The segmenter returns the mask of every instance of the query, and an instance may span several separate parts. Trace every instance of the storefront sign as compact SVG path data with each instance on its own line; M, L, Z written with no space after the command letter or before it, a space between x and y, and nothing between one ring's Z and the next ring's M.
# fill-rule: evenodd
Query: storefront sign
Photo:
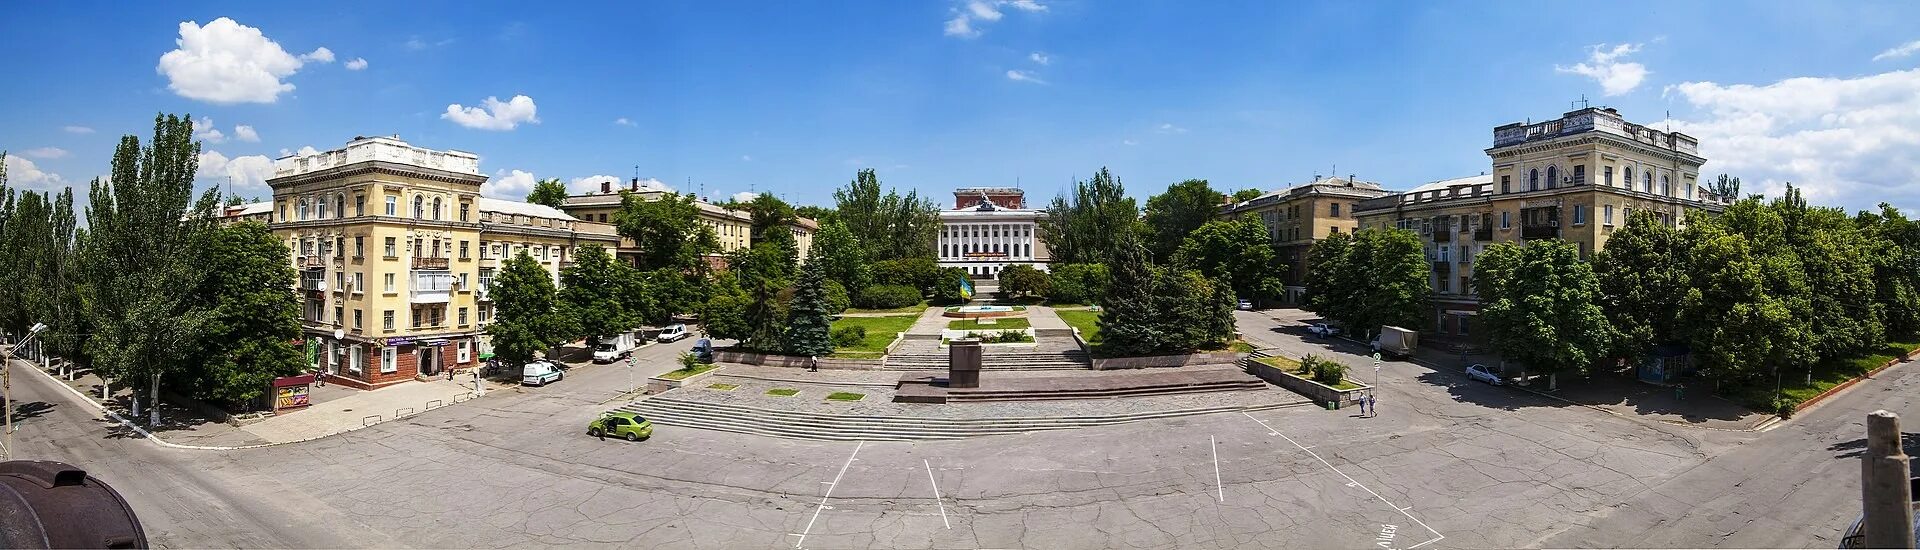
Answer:
M386 338L383 345L391 347L412 344L415 340L411 337L403 337L392 337Z
M962 256L969 258L1003 258L1008 257L1008 253L998 252L969 252L971 253L966 253Z

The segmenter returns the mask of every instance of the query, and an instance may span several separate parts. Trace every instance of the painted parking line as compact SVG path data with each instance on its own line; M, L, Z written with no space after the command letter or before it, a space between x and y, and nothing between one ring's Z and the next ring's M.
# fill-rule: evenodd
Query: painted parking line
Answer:
M1344 472L1307 447L1301 444L1250 414L1242 412L1249 418L1269 430L1270 434L1281 437L1348 481L1347 486L1360 488L1426 530L1433 534L1435 538L1405 548L1409 550L1442 540L1446 537L1407 511L1413 506L1403 507L1396 505L1373 490ZM1391 540L1394 529L1388 528L1381 536Z
M860 441L832 482L825 482L828 486L813 515L801 533L795 533L789 534L799 537L795 544L796 549L801 548L807 536L823 510L828 508L827 504L833 491L839 484L851 463L855 460L860 450L864 446L864 441Z
M931 468L927 459L923 459L923 465L926 469L936 502L938 506L943 523L947 529L951 529L951 525L944 510L944 504Z
M1218 493L1218 501L1224 504L1224 485L1222 480L1218 457L1217 442L1214 436L1210 434L1209 439L1212 452L1213 464L1216 475L1216 482Z

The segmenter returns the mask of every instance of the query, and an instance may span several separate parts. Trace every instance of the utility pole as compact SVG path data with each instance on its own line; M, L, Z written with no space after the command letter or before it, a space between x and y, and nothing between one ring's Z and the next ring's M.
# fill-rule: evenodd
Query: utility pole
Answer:
M1915 543L1909 466L1910 458L1903 451L1898 416L1885 410L1877 410L1867 416L1866 452L1862 457L1862 524L1859 528L1864 538L1864 548L1914 548Z

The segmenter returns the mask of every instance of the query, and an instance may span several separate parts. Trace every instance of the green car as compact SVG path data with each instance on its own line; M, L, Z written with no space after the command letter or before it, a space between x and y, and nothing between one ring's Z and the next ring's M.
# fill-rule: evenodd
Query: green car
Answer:
M606 413L600 418L590 423L587 430L588 435L598 437L618 437L633 441L649 438L653 430L651 422L632 412L615 411Z

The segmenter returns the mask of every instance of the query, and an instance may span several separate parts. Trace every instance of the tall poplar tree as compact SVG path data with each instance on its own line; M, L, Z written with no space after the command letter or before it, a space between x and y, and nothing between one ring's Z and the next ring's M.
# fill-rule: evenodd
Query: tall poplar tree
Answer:
M1191 234L1218 216L1222 205L1222 195L1203 179L1190 179L1169 186L1164 193L1149 198L1144 209L1144 223L1151 235L1150 248L1154 261L1163 264L1171 262L1175 254Z

